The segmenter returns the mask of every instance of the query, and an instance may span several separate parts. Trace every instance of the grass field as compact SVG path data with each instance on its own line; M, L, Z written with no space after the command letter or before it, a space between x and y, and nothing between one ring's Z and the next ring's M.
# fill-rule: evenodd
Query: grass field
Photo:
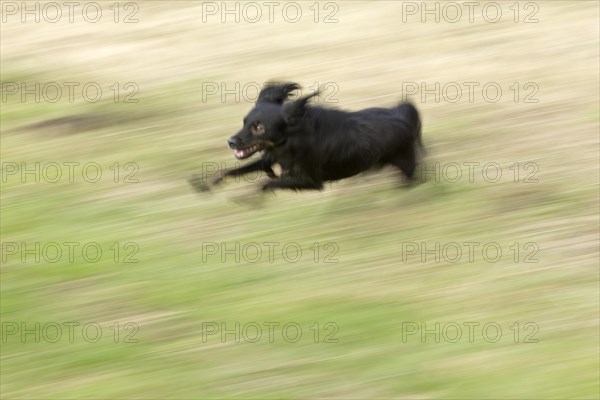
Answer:
M599 35L599 4L592 1L517 2L502 2L502 17L494 24L482 17L482 2L470 23L466 11L457 24L412 12L422 2L354 1L322 3L298 2L303 17L295 23L277 7L271 23L265 14L257 23L221 14L221 3L140 1L120 4L118 16L112 2L102 2L102 19L92 24L76 12L72 24L64 14L58 23L32 19L21 22L20 3L3 2L1 31L2 137L1 399L132 398L337 398L341 399L528 398L599 398L599 387ZM307 89L328 85L319 102L346 109L394 105L407 93L422 113L426 149L424 182L409 189L391 169L327 185L323 192L275 193L256 205L257 182L232 182L209 194L195 193L186 180L204 169L236 164L225 138L236 132L252 103L253 85L271 80L297 81ZM81 89L92 82L103 90L96 103ZM30 89L40 84L38 103L33 93L22 97L21 83ZM72 100L67 94L69 82L76 83ZM470 100L466 87L477 83ZM457 86L465 90L455 102Z

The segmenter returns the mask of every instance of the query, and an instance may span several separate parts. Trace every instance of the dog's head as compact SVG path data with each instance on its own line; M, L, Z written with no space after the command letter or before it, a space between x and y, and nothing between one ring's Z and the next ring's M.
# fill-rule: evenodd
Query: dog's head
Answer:
M272 149L282 146L287 140L290 129L298 125L304 113L308 99L318 94L317 92L293 101L287 101L293 91L301 88L297 83L272 83L266 85L260 92L254 108L244 117L242 129L228 140L229 147L234 150L235 157L239 159L245 159L259 151Z

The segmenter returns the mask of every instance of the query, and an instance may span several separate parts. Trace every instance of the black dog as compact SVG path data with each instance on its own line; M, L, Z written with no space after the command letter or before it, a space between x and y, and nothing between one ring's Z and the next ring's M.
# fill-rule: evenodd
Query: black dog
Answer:
M422 149L421 134L421 124L418 112L412 104L404 103L392 108L371 108L353 112L348 112L316 106L307 106L307 101L319 92L288 102L291 92L300 88L296 83L267 84L260 93L255 106L243 120L243 128L228 140L229 147L233 149L236 159L245 159L260 151L261 158L249 164L226 172L212 183L219 184L226 176L237 176L256 171L264 171L272 179L262 187L263 191L281 188L297 190L308 189L323 189L323 182L343 179L367 170L390 164L400 169L408 179L413 179L419 153ZM275 163L281 166L281 175L277 177L272 168Z

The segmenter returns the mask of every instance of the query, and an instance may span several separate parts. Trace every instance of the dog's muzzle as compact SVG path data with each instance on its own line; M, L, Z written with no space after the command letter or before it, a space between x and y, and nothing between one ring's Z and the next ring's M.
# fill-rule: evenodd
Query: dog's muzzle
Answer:
M230 137L227 142L230 148L233 149L237 146L237 139L234 137Z
M257 152L264 149L265 147L264 142L260 142L258 143L248 147L239 149L237 148L232 147L234 150L234 154L237 159L243 159L247 158L251 156Z

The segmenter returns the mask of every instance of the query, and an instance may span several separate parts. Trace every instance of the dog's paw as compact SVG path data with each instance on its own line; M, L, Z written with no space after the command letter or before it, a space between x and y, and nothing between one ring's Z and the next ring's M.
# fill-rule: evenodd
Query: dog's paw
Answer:
M189 179L188 177L188 182L193 188L195 191L203 193L208 192L210 191L210 187L205 180L201 175L192 175Z

